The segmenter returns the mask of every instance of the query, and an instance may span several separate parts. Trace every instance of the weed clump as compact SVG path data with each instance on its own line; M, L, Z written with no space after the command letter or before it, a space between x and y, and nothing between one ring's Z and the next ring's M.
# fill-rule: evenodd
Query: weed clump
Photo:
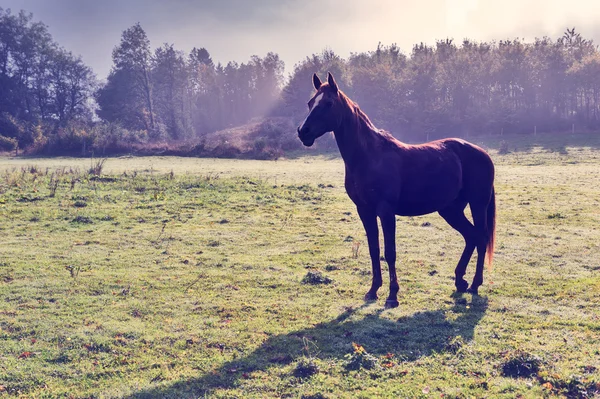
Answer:
M449 353L457 354L465 344L464 340L463 340L462 336L457 336L453 338L446 344L445 348Z
M293 373L294 376L300 378L308 378L318 373L319 371L319 367L313 359L302 356L298 361Z
M92 158L92 163L89 170L88 171L89 174L93 176L100 176L102 173L104 166L105 163L107 159L105 158L103 159L97 160L95 163Z
M327 396L326 396L321 393L317 393L313 394L303 394L301 397L301 399L327 399Z
M84 216L79 215L72 220L73 223L92 224L93 222L93 220L91 218Z
M558 375L548 377L546 382L542 384L545 388L558 394L564 395L568 398L595 398L598 393L600 393L600 383L593 380L591 380L579 375L572 375L567 378L562 378Z
M363 346L353 342L352 344L353 348L353 353L345 355L346 359L345 368L348 370L356 370L365 369L369 370L382 368L378 358L370 354L365 350Z
M548 215L548 219L564 219L567 217L562 214L558 212L556 213L555 213Z
M535 355L522 351L518 351L511 356L509 356L502 366L502 374L507 377L518 378L522 377L526 378L537 375L543 363L542 359Z
M317 271L313 272L314 271L309 271L304 277L301 282L304 284L318 285L323 284L329 284L333 282L334 281L330 278Z

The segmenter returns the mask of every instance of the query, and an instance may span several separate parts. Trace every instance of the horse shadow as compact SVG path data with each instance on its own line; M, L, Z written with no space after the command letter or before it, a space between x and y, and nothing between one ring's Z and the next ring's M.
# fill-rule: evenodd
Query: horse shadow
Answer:
M432 354L457 350L456 342L467 343L473 339L475 328L486 312L488 305L487 297L473 295L471 303L462 295L453 295L454 302L453 306L431 311L420 311L396 320L382 317L383 310L361 316L361 309L365 308L368 304L355 308L349 308L331 321L318 324L313 327L270 337L258 348L244 357L226 362L215 371L167 386L159 386L143 390L126 397L128 399L199 397L209 396L214 390L233 388L239 385L239 381L255 371L264 371L272 367L279 367L291 364L301 357L307 355L322 359L344 360L346 354L353 353L352 342L360 343L371 355L381 356L392 352L397 360L410 362Z

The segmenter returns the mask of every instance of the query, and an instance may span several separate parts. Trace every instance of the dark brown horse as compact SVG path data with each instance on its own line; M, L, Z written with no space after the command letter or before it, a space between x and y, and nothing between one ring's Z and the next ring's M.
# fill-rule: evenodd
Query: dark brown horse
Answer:
M338 147L345 164L345 189L354 203L366 231L373 272L372 286L365 296L365 300L375 300L382 281L377 217L379 217L383 231L385 250L384 255L389 267L390 281L390 293L385 307L398 307L397 294L399 289L395 266L396 260L395 237L396 220L395 215L414 216L437 212L464 237L466 245L455 271L455 284L457 292L469 292L476 294L483 281L484 260L487 251L489 265L493 258L496 219L494 184L494 165L488 154L480 148L463 140L452 138L439 140L420 145L407 145L375 127L364 112L339 89L332 75L328 73L328 82L322 83L315 73L313 81L316 92L308 104L309 114L298 129L299 138L305 146L311 146L317 138L330 131L334 132ZM478 254L475 275L470 288L464 277L468 263L475 249ZM467 204L470 205L473 223L468 220L463 212Z

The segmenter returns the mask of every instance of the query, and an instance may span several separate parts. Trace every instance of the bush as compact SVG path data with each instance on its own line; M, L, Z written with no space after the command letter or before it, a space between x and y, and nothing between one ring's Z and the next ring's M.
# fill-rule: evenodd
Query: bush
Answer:
M40 124L19 120L5 112L0 115L0 136L16 141L18 148L27 149L42 147L46 144L47 140L44 134L44 127Z
M240 149L226 141L223 141L214 148L209 152L209 156L217 158L236 158L242 153Z
M126 129L115 123L102 123L94 126L91 133L93 140L93 149L96 154L104 155L118 153L131 152L134 147L144 146L148 141L148 133L143 130L139 131Z
M45 152L54 155L86 155L88 148L92 146L92 139L89 128L82 123L75 122L71 122L64 126L60 127L52 134L48 135L48 141L42 146L38 146L34 152Z
M0 137L5 136L3 137L17 138L22 135L23 128L21 124L17 119L13 117L7 112L0 113Z
M265 138L263 137L258 137L254 142L254 151L259 152L263 151L267 145L267 142Z
M263 137L271 139L276 139L282 136L285 132L290 130L290 126L286 126L282 123L277 123L273 120L267 119L258 126L256 133Z
M16 139L7 137L0 135L0 151L4 151L8 152L13 151L17 148L18 144L17 140Z
M254 145L254 149L257 154L264 153L261 159L272 159L277 158L277 154L283 154L283 151L287 151L296 150L302 147L301 143L298 139L295 133L296 129L290 118L269 118L260 123L257 127L253 135L255 138Z

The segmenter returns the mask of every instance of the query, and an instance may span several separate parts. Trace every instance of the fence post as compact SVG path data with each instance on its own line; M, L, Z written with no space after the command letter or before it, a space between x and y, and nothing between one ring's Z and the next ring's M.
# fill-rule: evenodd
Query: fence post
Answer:
M572 134L574 134L575 129L574 124L573 122L572 127Z
M537 126L534 126L534 136L538 135L537 134Z

